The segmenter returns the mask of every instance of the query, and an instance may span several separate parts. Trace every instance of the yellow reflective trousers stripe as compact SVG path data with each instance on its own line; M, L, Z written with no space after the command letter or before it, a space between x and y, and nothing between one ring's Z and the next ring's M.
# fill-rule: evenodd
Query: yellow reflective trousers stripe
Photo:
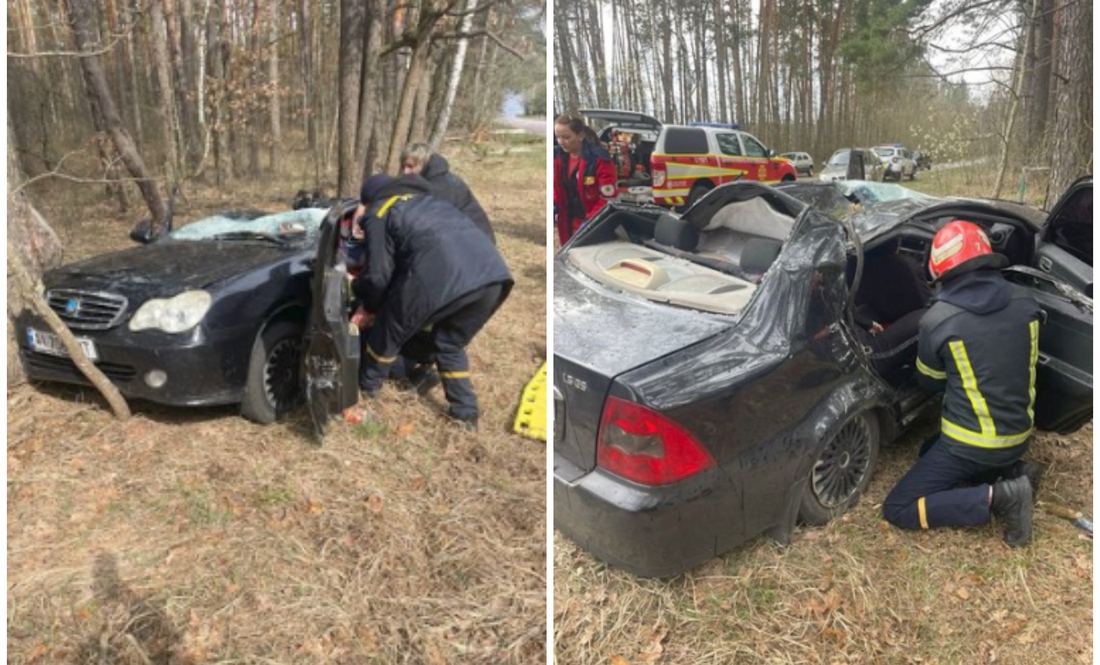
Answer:
M455 371L453 372L440 372L439 376L444 379L453 379L470 378L470 371Z
M949 342L949 346L956 363L957 368L962 381L963 387L970 401L981 430L981 437L996 437L996 430L986 402L979 389L973 369L969 361L964 342L959 340Z
M927 530L930 528L927 520L926 505L926 501L925 497L919 497L917 504L920 525L922 529Z

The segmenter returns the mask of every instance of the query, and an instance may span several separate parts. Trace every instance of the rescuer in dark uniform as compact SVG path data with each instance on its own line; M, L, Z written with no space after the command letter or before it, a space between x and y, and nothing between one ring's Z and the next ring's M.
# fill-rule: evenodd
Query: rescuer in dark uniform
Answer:
M509 271L490 239L454 206L430 194L430 186L421 176L406 176L396 179L381 174L368 177L361 189L358 231L362 234L367 265L353 281L353 290L367 312L374 314L373 323L366 332L359 381L362 392L370 397L376 393L400 355L410 364L410 376L416 367L435 363L442 381L451 417L476 430L479 413L465 348L505 299L514 283Z
M407 175L418 174L423 176L432 187L432 192L435 196L445 199L461 211L495 243L495 236L490 223L489 217L465 182L450 170L448 162L441 154L433 152L427 143L412 143L405 147L400 156L403 173Z
M1029 474L1034 470L1021 459L1031 442L1041 310L1028 293L1015 289L998 271L1008 263L1003 255L993 253L987 236L977 225L957 220L945 225L934 238L928 267L934 279L942 283L942 289L920 323L917 375L924 387L944 391L940 437L895 486L883 504L883 517L894 526L909 529L988 524L992 513L1006 523L1005 541L1015 548L1031 542L1033 490Z

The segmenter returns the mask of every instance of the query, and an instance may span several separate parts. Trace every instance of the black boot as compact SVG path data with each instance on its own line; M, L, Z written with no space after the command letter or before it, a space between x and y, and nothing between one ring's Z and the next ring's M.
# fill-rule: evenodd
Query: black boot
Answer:
M1046 469L1045 465L1034 464L1024 460L1019 460L1009 467L1004 476L1005 479L1011 479L1023 476L1027 477L1031 486L1033 498L1037 497L1040 489L1040 485L1042 477Z
M1020 547L1029 543L1032 536L1032 528L1033 496L1029 478L1025 475L1018 478L998 482L993 485L993 493L991 511L1004 522L1006 527L1004 537L1007 544L1012 547Z
M419 364L411 367L406 373L401 387L410 390L415 390L419 396L423 397L427 395L433 388L441 383L441 379L435 369L430 364Z

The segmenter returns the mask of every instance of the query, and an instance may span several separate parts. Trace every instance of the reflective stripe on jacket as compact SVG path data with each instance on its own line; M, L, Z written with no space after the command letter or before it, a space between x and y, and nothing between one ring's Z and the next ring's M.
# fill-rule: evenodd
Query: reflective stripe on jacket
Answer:
M944 389L941 425L942 440L955 452L966 458L992 463L1018 456L1018 451L1005 451L1028 442L1033 430L1036 370L1038 355L1040 308L1028 293L1020 289L1015 291L1005 307L988 313L977 313L946 302L937 301L921 319L917 369L923 386Z

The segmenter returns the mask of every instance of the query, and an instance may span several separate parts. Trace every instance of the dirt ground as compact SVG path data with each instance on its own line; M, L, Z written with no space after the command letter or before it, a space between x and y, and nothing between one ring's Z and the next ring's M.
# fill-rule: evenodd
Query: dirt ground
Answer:
M914 460L921 441L935 432L938 422L931 418L882 449L873 481L855 510L822 528L799 527L787 549L762 536L692 571L669 580L642 580L598 562L556 531L554 539L554 651L557 663L573 665L721 664L920 664L929 665L1093 663L1093 542L1066 521L1037 509L1033 545L1016 551L1003 545L999 523L979 529L909 533L894 529L881 518L881 502ZM1093 502L1093 423L1071 436L1039 435L1027 456L1048 465L1038 500L1068 505L1089 515ZM902 184L931 193L987 196L992 189L992 174L964 171L932 171Z
M118 423L91 389L22 385L8 389L7 655L9 663L416 663L543 663L546 646L546 445L510 432L521 392L546 355L545 149L540 138L468 149L445 146L455 171L465 178L493 219L499 245L517 281L512 296L470 347L471 365L483 412L480 434L468 433L449 424L439 388L424 401L386 387L381 398L364 405L374 417L361 425L337 425L322 447L314 444L305 411L286 422L263 428L239 418L236 408L172 409L134 401L134 418ZM68 260L128 246L127 232L132 222L99 200L75 203L64 187L46 187L41 208L66 240ZM232 195L194 188L180 205L179 218L190 219L230 205L286 210L301 182L289 176L254 185L234 185Z

